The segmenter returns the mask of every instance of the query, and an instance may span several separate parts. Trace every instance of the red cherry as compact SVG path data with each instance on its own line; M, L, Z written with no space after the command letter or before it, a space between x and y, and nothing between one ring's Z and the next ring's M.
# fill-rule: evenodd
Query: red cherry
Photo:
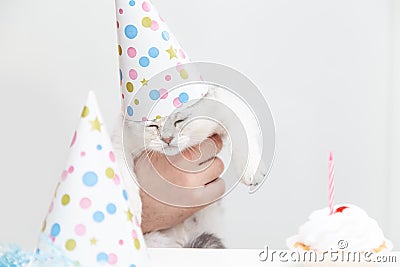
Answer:
M342 213L343 211L344 210L350 207L345 206L342 206L338 208L335 210L335 213L340 213L338 212Z

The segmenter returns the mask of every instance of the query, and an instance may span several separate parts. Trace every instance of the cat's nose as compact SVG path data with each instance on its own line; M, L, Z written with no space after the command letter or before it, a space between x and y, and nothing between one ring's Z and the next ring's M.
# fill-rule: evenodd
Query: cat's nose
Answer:
M173 138L174 137L165 137L161 138L163 142L167 143L165 144L170 144Z

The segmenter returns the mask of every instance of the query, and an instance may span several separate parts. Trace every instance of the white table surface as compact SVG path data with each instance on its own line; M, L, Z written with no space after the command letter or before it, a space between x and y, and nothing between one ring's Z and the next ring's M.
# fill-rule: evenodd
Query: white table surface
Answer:
M149 248L149 253L153 267L182 267L203 267L222 266L231 267L238 266L242 267L255 266L280 266L297 267L302 265L294 263L270 262L267 261L263 262L259 260L259 254L262 250L252 249L223 249L219 250L215 249L171 249ZM385 267L400 266L400 252L394 252L390 254L397 258L397 263L387 263L379 265Z

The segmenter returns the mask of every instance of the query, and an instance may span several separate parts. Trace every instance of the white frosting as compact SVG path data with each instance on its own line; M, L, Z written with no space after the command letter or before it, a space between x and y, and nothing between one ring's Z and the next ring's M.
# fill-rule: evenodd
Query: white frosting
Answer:
M385 239L383 232L376 221L368 216L366 212L357 206L349 204L335 206L335 210L340 207L344 206L348 207L341 212L337 212L329 216L329 208L314 211L309 217L309 220L299 228L298 235L292 237L287 240L287 244L291 249L297 241L302 243L317 251L326 251L342 249L337 245L340 240L344 240L348 245L346 250L353 251L370 251L379 247L386 241L387 249L391 250L391 242Z

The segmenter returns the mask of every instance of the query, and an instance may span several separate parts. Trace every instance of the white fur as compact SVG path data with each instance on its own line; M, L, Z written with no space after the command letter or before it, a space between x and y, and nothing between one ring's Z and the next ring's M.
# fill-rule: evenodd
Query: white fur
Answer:
M122 115L119 119L120 122L112 138L117 158L133 209L137 214L141 214L141 203L137 187L130 174L134 168L133 163L135 158L142 154L146 150L151 150L163 153L167 155L175 155L187 148L200 143L215 133L222 135L225 146L230 132L238 130L238 123L244 126L248 146L236 146L237 150L243 149L243 151L233 151L232 163L243 161L243 154L248 154L247 163L243 172L243 164L238 164L237 171L242 174L242 182L247 185L255 185L262 181L267 170L261 161L262 149L262 136L256 118L249 107L236 94L218 87L210 86L207 95L196 103L190 106L183 108L167 117L143 124L143 123L125 121L125 128ZM203 232L215 233L213 218L221 217L220 203L216 202L171 229L149 233L145 235L146 242L149 247L181 247ZM227 112L221 112L219 106L214 103L219 102L232 111L232 115ZM173 137L169 145L161 138ZM204 119L198 119L200 115ZM211 117L211 120L204 117ZM124 138L122 143L122 134ZM241 142L246 139L242 138Z

